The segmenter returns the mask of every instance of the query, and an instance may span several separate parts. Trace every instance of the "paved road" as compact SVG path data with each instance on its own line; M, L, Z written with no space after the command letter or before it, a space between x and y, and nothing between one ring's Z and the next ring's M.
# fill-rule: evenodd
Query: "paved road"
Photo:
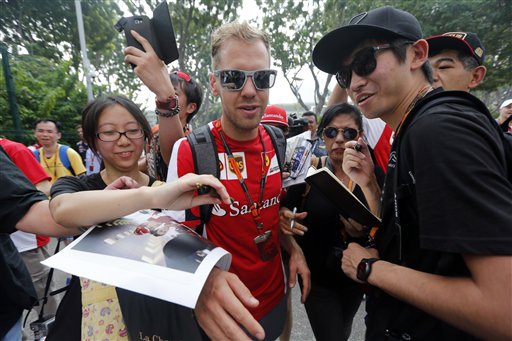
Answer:
M293 321L293 325L290 339L293 341L306 341L315 340L314 336L309 323L304 307L300 301L300 290L298 286L292 290ZM363 319L364 317L364 301L363 301L354 319L352 333L349 339L351 341L359 341L364 340L365 327Z

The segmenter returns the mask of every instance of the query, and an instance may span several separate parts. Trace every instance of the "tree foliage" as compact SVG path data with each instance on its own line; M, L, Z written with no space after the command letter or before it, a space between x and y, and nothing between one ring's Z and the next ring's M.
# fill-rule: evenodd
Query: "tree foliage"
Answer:
M451 31L468 30L478 33L487 50L486 64L488 72L484 83L476 93L493 109L504 96L511 95L512 51L510 16L512 0L463 0L459 1L429 0L255 0L262 12L262 28L271 34L273 57L301 106L306 110L310 104L304 102L299 73L306 72L314 84L314 99L315 111L320 112L326 101L332 77L321 73L312 63L311 52L317 41L327 32L346 23L353 15L387 4L407 10L417 16L423 26L425 36ZM84 74L81 67L81 56L74 0L2 0L0 4L0 37L11 53L14 78L24 128L32 130L30 120L50 114L69 124L77 121L79 110L87 102L83 91ZM81 4L89 59L97 74L94 83L94 93L117 92L135 99L142 86L130 67L123 63L124 36L113 28L119 17L140 14L151 16L151 11L160 0L82 0ZM210 69L210 32L222 23L237 19L244 0L173 0L169 5L180 55L179 60L170 66L187 72L202 84L205 92L202 109L192 122L197 126L219 116L220 108L210 93L208 76ZM0 129L9 129L10 118L3 78L0 84Z
M0 33L12 56L12 63L16 63L26 55L47 60L48 66L65 64L69 73L68 81L82 83L84 75L81 69L81 54L74 1L66 0L5 0L0 3ZM145 14L151 17L151 10L161 1L153 0L125 0L121 2L104 0L82 0L81 5L82 9L88 56L91 64L97 75L94 81L94 95L105 92L119 92L135 100L142 85L130 67L123 63L123 49L126 45L123 34L118 33L114 28L115 23L123 16ZM174 3L169 3L170 10L180 54L179 60L170 66L188 72L202 84L206 93L203 108L194 121L205 121L213 116L200 114L208 110L212 99L208 87L208 74L210 70L209 41L211 30L224 22L235 20L243 0L178 0ZM25 89L25 80L19 73L14 76L17 89L17 97L21 96L20 89ZM39 107L24 107L36 117L40 114ZM51 104L51 98L58 97L59 90L54 88L53 97L49 96L47 100ZM0 115L9 118L8 110L4 110ZM5 94L5 83L1 82L0 88ZM7 96L2 96L2 102L5 103ZM27 69L27 73L38 70ZM87 102L83 98L82 107Z
M308 68L315 85L314 103L316 112L320 112L329 93L328 87L332 77L327 77L326 81L320 83L319 72L312 63L311 53L316 43L325 33L347 23L353 15L385 5L389 5L406 10L414 14L422 24L425 37L452 31L472 31L478 34L486 48L487 55L486 64L488 71L485 81L479 88L479 94L490 99L500 95L484 96L484 92L496 91L500 94L506 94L511 85L510 78L512 71L512 43L509 38L512 33L512 27L510 23L510 14L512 10L512 0L465 0L457 1L435 0L378 0L374 1L362 0L313 0L303 1L285 0L281 1L269 0L256 0L263 11L263 22L265 29L272 34L273 56L276 60L298 101L304 109L308 109L299 90L302 80L296 77L302 68ZM491 106L496 103L485 102Z
M17 104L20 116L21 125L26 135L26 143L31 141L35 121L40 118L55 118L62 122L64 131L74 131L74 127L80 123L80 113L87 100L85 86L78 80L78 76L71 65L71 61L64 61L60 63L56 63L44 57L26 55L17 57L10 62L12 75L16 82L16 89ZM5 86L0 86L0 130L5 135L12 138L14 134L13 127L9 113L6 90ZM5 85L4 73L1 69L0 84ZM73 139L74 135L64 136L64 140Z

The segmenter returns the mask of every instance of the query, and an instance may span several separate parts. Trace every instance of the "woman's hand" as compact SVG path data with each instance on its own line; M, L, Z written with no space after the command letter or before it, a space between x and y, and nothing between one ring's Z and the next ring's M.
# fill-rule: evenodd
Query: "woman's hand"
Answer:
M105 190L116 190L129 189L138 188L141 186L140 185L137 181L130 177L126 176L121 176L106 187Z
M347 219L340 215L339 217L344 226L343 232L341 233L345 233L354 238L358 238L366 236L368 233L368 228L367 228L361 224L351 218Z
M199 175L190 173L181 177L175 181L158 187L152 187L153 207L158 208L174 210L182 210L197 206L209 204L231 204L231 199L225 187L218 179L211 175ZM205 186L212 188L207 194L197 195L197 190L205 188Z
M366 187L375 179L374 170L374 165L368 147L362 138L360 138L356 141L350 141L345 144L345 148L342 167L344 172L357 184L361 187ZM355 150L358 144L360 147L359 151Z
M280 216L280 226L281 232L285 235L294 235L294 234L302 236L308 230L307 227L298 222L299 220L301 221L307 216L307 212L294 213L285 207L281 207L279 212Z

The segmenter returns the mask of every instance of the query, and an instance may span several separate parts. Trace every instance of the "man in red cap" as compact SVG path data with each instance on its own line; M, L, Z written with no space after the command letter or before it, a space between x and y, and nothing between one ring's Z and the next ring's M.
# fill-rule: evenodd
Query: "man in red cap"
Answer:
M287 136L289 127L288 121L287 114L285 109L279 106L275 105L268 105L265 110L261 122L267 124L275 126L279 128L283 131L284 135Z
M471 32L449 32L441 35L433 36L426 38L429 45L429 60L433 68L433 88L442 87L446 90L454 90L469 91L479 85L484 79L486 72L486 67L484 66L485 54L485 50L481 42L476 34Z

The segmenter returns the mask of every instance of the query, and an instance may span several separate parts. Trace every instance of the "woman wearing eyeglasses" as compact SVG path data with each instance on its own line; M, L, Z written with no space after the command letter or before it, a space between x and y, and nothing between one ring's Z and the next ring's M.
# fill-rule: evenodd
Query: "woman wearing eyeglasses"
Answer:
M189 174L172 183L146 188L155 184L155 179L138 170L138 161L145 145L151 137L151 129L142 112L131 100L118 96L109 96L94 100L82 112L82 123L84 137L92 150L102 156L104 168L100 173L77 177L65 177L58 180L52 188L51 195L50 210L56 221L66 226L87 227L125 215L141 209L154 208L182 209L213 202L221 203L220 199L215 199L211 196L194 196L198 183L211 186L221 195L224 203L229 203L229 197L223 185L214 176ZM82 278L73 277L70 287L59 308L53 330L47 340L128 339L128 333L118 301L118 297L133 302L143 296L123 290L116 292L116 288ZM200 338L199 330L190 328L183 334L174 335L173 338ZM189 309L190 323L196 324ZM168 304L157 314L165 314ZM170 338L167 334L161 337Z
M367 229L353 220L347 220L339 215L338 210L333 203L316 189L304 184L290 187L281 207L281 231L287 234L294 234L303 251L311 272L311 291L304 305L316 340L346 340L350 336L353 318L361 302L363 293L359 284L346 277L341 269L341 259L342 251L347 243L356 241L362 244L366 242ZM355 107L345 102L329 107L324 114L318 128L318 134L325 142L328 155L319 159L313 159L312 164L321 167L328 167L346 187L375 213L377 213L380 194L380 187L378 179L382 181L382 171L377 177L370 152L364 141L361 112ZM296 215L291 211L296 207Z

